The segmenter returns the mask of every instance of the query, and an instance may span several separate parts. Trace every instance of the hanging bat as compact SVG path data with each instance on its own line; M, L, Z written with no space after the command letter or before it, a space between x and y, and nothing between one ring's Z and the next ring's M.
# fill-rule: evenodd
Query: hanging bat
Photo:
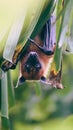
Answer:
M55 31L55 27L51 24L53 24L53 16L51 16L51 17L46 23L42 29L37 36L36 35L33 41L31 38L28 39L30 43L26 48L26 50L24 46L23 49L21 46L17 46L12 60L14 62L12 63L8 61L4 61L4 62L1 67L4 72L8 71L10 69L15 69L18 62L19 60L20 62L20 75L19 82L20 84L26 80L44 80L46 83L46 79L44 75L44 74L47 68L48 63L53 56L56 44ZM58 73L55 77L55 75L53 75L53 79L58 76ZM60 82L60 80L56 80L56 82ZM57 88L60 88L58 84ZM61 77L61 73L59 78L60 79Z

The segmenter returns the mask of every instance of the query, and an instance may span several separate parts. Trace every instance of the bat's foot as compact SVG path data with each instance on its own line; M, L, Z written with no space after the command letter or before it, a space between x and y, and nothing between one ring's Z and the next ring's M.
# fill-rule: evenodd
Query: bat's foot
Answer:
M53 80L49 80L48 82L50 86L54 86L52 87L59 89L63 89L64 88L62 84L57 81Z
M49 81L49 85L55 87L53 88L62 89L64 88L62 84L61 83L61 70L56 74L55 75L53 71L50 72L48 83Z
M16 65L6 60L6 61L3 62L1 66L1 69L5 72L9 70L10 69L15 69L16 67Z

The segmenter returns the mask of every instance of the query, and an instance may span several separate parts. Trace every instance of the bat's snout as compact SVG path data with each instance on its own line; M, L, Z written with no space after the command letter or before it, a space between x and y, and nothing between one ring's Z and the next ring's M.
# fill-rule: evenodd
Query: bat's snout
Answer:
M30 52L25 63L24 68L27 73L34 72L32 71L38 72L41 68L41 64L39 60L38 54L37 53L32 51L33 52Z

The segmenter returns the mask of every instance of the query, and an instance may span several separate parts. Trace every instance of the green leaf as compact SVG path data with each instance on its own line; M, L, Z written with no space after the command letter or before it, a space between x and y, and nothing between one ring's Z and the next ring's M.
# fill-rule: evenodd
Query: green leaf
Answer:
M7 72L6 74L5 72L4 77L2 77L1 82L1 115L2 119L1 117L2 123L2 129L8 130L9 126L8 113L8 94L7 81Z
M36 95L38 96L42 95L41 94L42 89L39 81L38 81L36 82L35 83L35 87Z
M0 80L2 77L2 70L0 68Z
M11 80L11 76L9 71L8 73L3 73L3 76L1 76L1 115L2 129L5 130L9 130L9 126L10 128L9 123L9 119L8 114L9 116L8 112L8 108L13 106L14 104L14 92L13 88L14 90L13 85Z
M59 48L62 48L60 47L64 46L65 43L67 48L67 43L68 43L67 39L70 33L70 25L69 24L72 19L71 16L72 16L73 6L73 1L71 0L68 1L66 0L65 1L64 9L62 10L64 10L61 16L62 16L61 25L60 24L61 28L60 26L60 32L58 40L59 44ZM65 47L65 49L66 49L66 48Z
M7 79L8 83L8 99L9 107L12 107L14 105L15 101L14 88L11 75L11 71L8 71L7 76L8 81Z
M25 16L24 14L22 17L18 17L20 18L16 20L11 28L11 32L10 30L6 43L3 54L3 57L11 62L12 62L12 58L10 60L10 56L11 57L13 57L14 51L16 46L18 42L18 41L22 28Z
M69 51L69 53L73 53L73 11L72 9L71 14L69 25L69 28L68 31L69 29L68 34L66 37L67 37L66 44L67 42L67 48Z
M7 28L3 30L0 34L0 47L1 45L0 52L0 65L1 67L1 63L3 62L3 52L7 38L9 33L10 27L8 26Z
M31 4L31 2L29 4L31 5L29 5L29 10L27 10L28 12L27 12L27 17L28 19L27 19L27 22L28 24L25 26L26 23L24 23L24 25L23 25L23 29L19 40L20 43L21 41L25 41L26 36L27 37L27 40L33 31L40 17L42 12L43 12L44 9L44 6L46 6L46 3L47 1L45 0L42 2L42 0L39 1L39 0L37 0L37 2L34 2L34 0L33 0L33 5ZM29 23L28 21L30 21ZM31 10L32 7L32 10ZM49 1L48 1L49 2ZM25 28L26 27L26 28Z
M7 80L7 73L5 73L3 78L1 80L1 109L2 117L4 117L8 118L8 89L7 85L8 87Z
M10 130L9 125L9 120L7 118L3 117L1 118L2 126L2 130Z
M38 21L35 27L34 30L31 35L32 38L34 38L41 29L46 22L49 19L52 13L54 8L54 9L55 3L54 3L54 0L51 0L51 1L46 1L46 3L44 4L44 7L42 12L40 16ZM46 5L45 5L46 4Z
M67 8L68 2L69 1L65 0L64 3L65 1L64 6L63 8L62 1L63 0L59 0L57 4L57 18L58 16L60 13L61 11L61 14L59 18L60 19L57 19L56 24L56 40L57 44L56 42L56 48L54 56L52 65L51 69L56 75L58 73L61 67L62 57L62 46L60 46L60 43L65 42L61 40L64 40L64 37L67 30L66 26L67 22L66 24L67 20L66 17L68 16L65 17L66 10Z
M58 73L61 67L62 55L62 48L60 48L56 47L56 52L55 50L54 58L52 64L52 71L56 72L54 73L57 74Z
M15 1L5 0L7 1L3 0L0 0L0 47L1 45L0 50L0 65L3 60L3 56L2 58L3 54L3 52L7 39L9 32L13 23L17 16L20 12L21 11L24 4L24 1L27 1L25 0L21 0L21 3L19 0Z

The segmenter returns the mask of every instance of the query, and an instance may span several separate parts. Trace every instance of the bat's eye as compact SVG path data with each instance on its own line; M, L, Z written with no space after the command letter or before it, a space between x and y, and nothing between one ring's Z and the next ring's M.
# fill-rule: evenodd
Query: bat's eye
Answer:
M27 60L24 67L25 71L29 73L29 72L33 71L34 68L35 70L38 71L41 69L41 64L40 64L38 56L36 52L30 52L28 56Z
M35 67L38 72L41 68L41 64L39 63L38 62L35 66Z
M30 73L31 68L30 64L26 63L24 67L24 68L26 72Z

